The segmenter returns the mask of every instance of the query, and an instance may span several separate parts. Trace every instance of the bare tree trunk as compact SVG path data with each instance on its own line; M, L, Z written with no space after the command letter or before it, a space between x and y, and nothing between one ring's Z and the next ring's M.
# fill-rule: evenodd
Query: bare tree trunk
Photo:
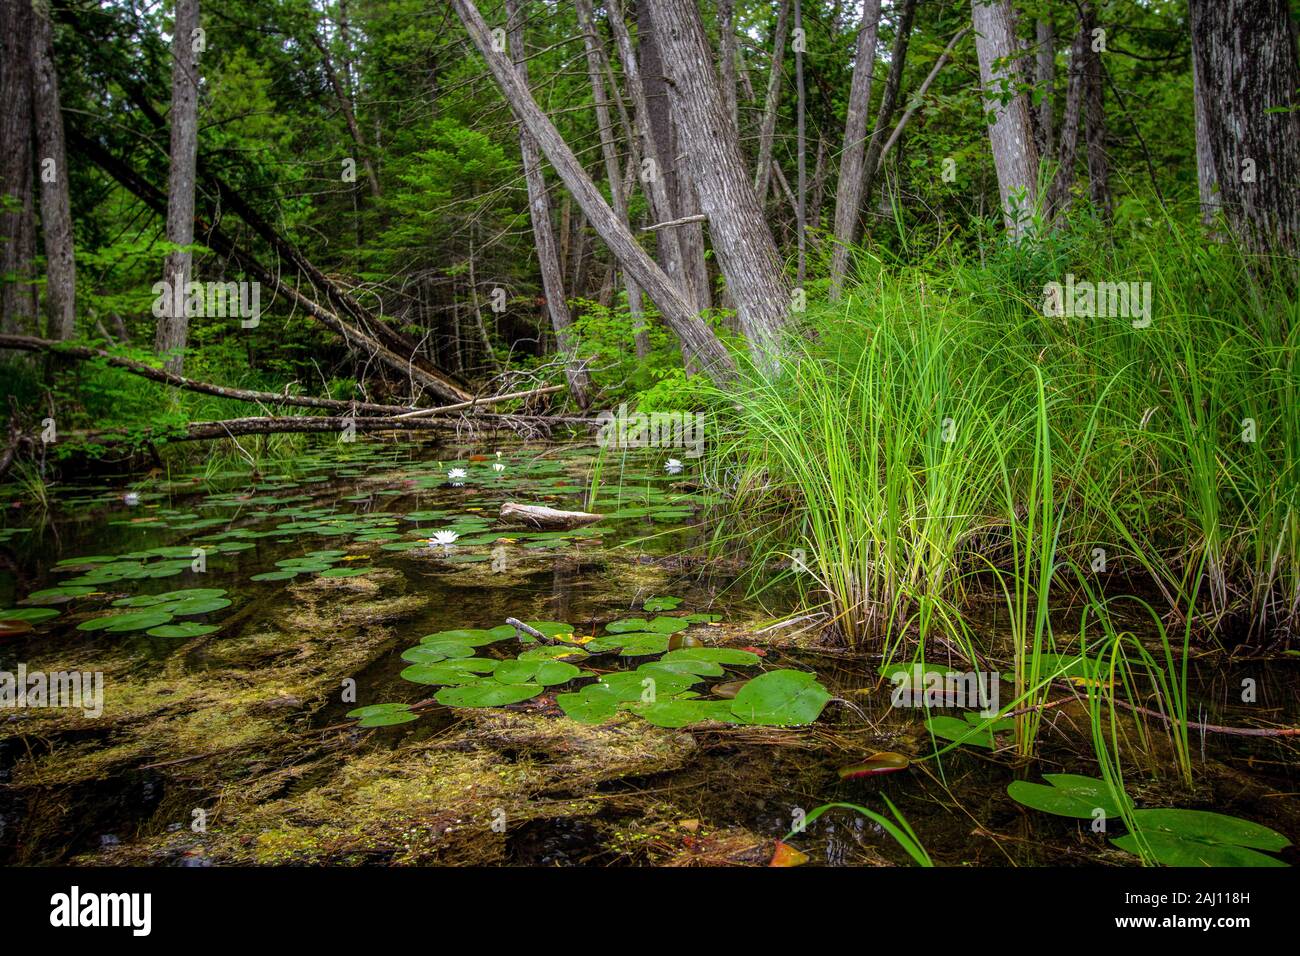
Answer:
M1065 107L1062 119L1058 156L1058 169L1050 187L1046 205L1048 214L1053 220L1057 220L1067 212L1070 203L1077 158L1079 134L1082 126L1086 83L1087 51L1091 38L1085 29L1081 17L1078 30L1071 46Z
M917 0L902 0L891 57L890 69L887 77L872 136L868 145L863 174L863 201L870 203L873 185L881 160L886 133L897 106Z
M598 34L591 0L576 0L578 22L584 36L590 84L592 89L602 153L613 210L624 226L630 228L626 195L624 191L604 79L607 69L606 56ZM628 307L635 328L640 328L642 311L640 288L625 268L620 270L625 290ZM637 331L635 338L637 354L642 357L648 353L648 341L644 331Z
M963 27L952 37L927 76L911 99L909 104L882 148L880 160L882 162L896 143L925 96L933 82L946 64L955 46L969 31L969 27Z
M678 127L687 161L694 174L701 208L708 221L713 247L756 361L765 367L778 360L779 338L787 314L788 294L777 249L763 216L762 207L745 174L744 164L736 139L727 133L729 128L699 13L693 0L655 0L655 12L667 73L675 90L680 111Z
M630 270L638 283L657 304L666 322L682 343L683 349L694 355L704 371L720 383L734 376L735 367L725 349L683 296L678 287L639 246L632 235L618 220L559 133L537 104L507 58L494 49L489 29L471 0L451 0L474 44L487 63L512 110L533 136L561 179L585 211L593 226L616 258Z
M1200 81L1197 75L1196 57L1192 56L1192 65L1194 96L1194 109L1198 187L1202 220L1207 226L1213 224L1220 206L1219 190L1212 149L1210 143L1209 112L1212 107L1207 100L1208 94L1205 84Z
M738 134L738 105L736 87L737 80L736 69L736 43L734 14L735 8L735 0L717 0L717 16L719 36L718 58L721 89L725 107L731 119L733 135Z
M34 106L42 228L47 268L48 336L60 340L72 339L75 331L75 260L64 133L57 74L54 62L52 28L47 10L34 6L33 30Z
M1036 130L1038 134L1037 145L1041 157L1051 156L1055 150L1054 107L1055 77L1055 42L1054 27L1051 20L1039 18L1036 24L1036 85L1043 93L1037 109Z
M637 9L641 72L645 83L652 130L658 147L660 160L659 171L664 180L669 199L668 218L672 220L688 220L674 230L680 253L685 287L697 310L708 309L711 303L702 224L689 218L699 214L698 198L692 170L682 162L677 119L677 93L667 81L662 58L662 43L656 23L654 5L648 0L638 0Z
M570 329L572 320L565 294L564 283L552 225L539 148L528 128L521 126L519 135L534 237L547 308L556 336L558 351L564 356L567 378L574 400L580 408L585 409L590 405L591 382L583 363L577 354L577 343ZM519 0L507 0L508 40L519 82L527 89L528 74L522 15Z
M862 16L858 31L854 68L850 89L836 197L831 273L830 299L839 300L847 270L850 248L855 239L862 194L862 182L866 145L866 133L881 4L879 0L864 0Z
M643 180L653 217L658 222L674 220L673 203L664 174L664 159L654 131L654 123L638 57L632 45L620 0L608 0L607 9L628 89L633 101L636 125L640 132L643 145L643 159L649 161L650 168L644 173ZM687 299L694 301L684 272L680 244L676 230L664 230L656 236L657 253L661 266Z
M770 170L782 79L784 51L788 30L788 18L791 0L781 0L773 41L773 52L759 142L758 157L754 179L754 188L760 204L766 201L770 178Z
M825 137L819 133L818 138L818 146L810 189L810 200L808 205L807 220L808 227L814 231L820 229L821 221L821 210L827 170L827 143Z
M367 176L372 195L376 198L381 197L380 187L374 167L370 158L369 151L360 131L351 99L334 67L326 40L314 31L311 38L322 58L322 66L333 90L340 109Z
M1016 92L1005 104L1000 101L1017 86L1015 62L1019 49L1013 29L1012 12L1009 0L972 0L972 10L981 80L985 93L985 108L994 118L989 134L999 186L1000 200L1007 229L1013 240L1022 237L1030 226L1034 209L1037 159L1033 140L1027 96Z
M1286 0L1189 0L1193 55L1196 62L1195 77L1210 108L1206 112L1208 141L1220 200L1227 223L1251 251L1262 253L1279 249L1294 255L1300 251L1300 123L1296 90L1300 87L1300 66L1297 62L1295 29Z
M1111 218L1108 160L1105 141L1106 134L1103 91L1104 75L1099 52L1089 43L1085 48L1085 120L1086 157L1089 176L1090 198L1094 207L1103 220L1109 222ZM1096 22L1094 9L1091 3L1085 2L1082 7L1084 21L1084 31L1090 38Z
M0 330L7 332L35 332L34 324L37 311L36 288L34 282L35 224L33 191L32 120L33 72L32 57L33 10L29 0L3 0L0 4L0 111L0 186L8 204L0 216Z
M795 46L797 98L797 201L796 218L798 258L797 263L797 286L802 287L805 279L806 263L807 189L806 150L806 93L804 71L804 51L806 47L805 35L803 31L802 7L801 0L794 0L795 35L798 41Z
M168 193L167 238L172 245L187 247L194 242L194 203L197 151L198 53L194 33L199 28L199 0L177 0L172 42L172 102L170 114L171 137ZM191 279L192 253L187 249L177 249L166 257L163 280L172 293L163 297L163 313L159 320L155 340L155 351L164 357L167 370L181 375L188 333L185 289Z

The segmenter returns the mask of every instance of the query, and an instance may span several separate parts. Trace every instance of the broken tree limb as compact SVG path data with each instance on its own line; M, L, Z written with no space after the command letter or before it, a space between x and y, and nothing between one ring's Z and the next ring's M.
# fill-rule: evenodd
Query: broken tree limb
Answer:
M508 617L504 620L506 624L515 628L517 632L529 635L537 640L547 644L562 644L566 643L547 636L540 631L512 617ZM575 650L580 649L575 647Z
M227 387L192 379L96 348L71 345L62 342L18 335L0 335L0 349L7 349L49 353L54 355L83 361L100 360L111 366L160 383L187 390L234 400L326 409L344 412L363 412L387 415L411 411L410 406L398 406L284 394L272 392ZM436 409L421 410L432 414Z
M702 214L698 214L645 226L641 228L641 232L652 232L658 230L699 222L706 222L708 217Z
M568 530L592 524L602 519L603 515L584 512L556 510L545 506L529 505L507 502L502 505L500 512L501 519L530 525L540 529Z
M567 387L563 385L554 385L530 390L518 391L435 408L413 410L394 416L398 419L408 419L460 411L495 404L509 400L536 397L563 391ZM3 338L0 336L0 347L3 347Z
M342 309L337 313L319 304L262 266L254 256L234 242L221 227L200 218L196 220L196 234L204 236L204 244L219 254L235 261L250 275L273 291L282 293L324 326L342 337L350 347L362 349L410 381L445 399L468 402L473 396L441 374L428 371L409 358L405 358L370 335L345 321ZM70 126L67 131L69 141L77 152L84 154L131 193L160 215L166 216L166 199L158 189L139 175L135 169L115 156L96 140ZM301 272L311 264L294 260ZM314 274L303 272L305 278L312 282ZM233 208L235 199L226 195ZM376 326L388 329L384 324L376 322ZM255 216L254 211L248 210L248 215Z
M969 31L970 27L963 27L954 34L921 85L911 99L908 106L881 150L878 162L882 162L896 142L923 100L929 88L946 63L956 45Z

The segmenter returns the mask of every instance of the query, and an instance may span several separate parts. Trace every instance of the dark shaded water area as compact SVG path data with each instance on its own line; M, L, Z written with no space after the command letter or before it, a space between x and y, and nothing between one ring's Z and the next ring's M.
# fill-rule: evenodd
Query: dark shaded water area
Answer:
M1084 822L1033 812L1007 797L1008 783L1057 771L1096 775L1086 708L1067 704L1046 714L1039 759L1018 763L1006 749L955 748L936 760L923 709L891 706L891 685L879 677L880 659L823 644L817 630L780 620L800 610L792 589L765 590L762 602L747 598L733 561L703 557L710 503L690 460L671 475L658 451L601 460L590 446L527 444L441 447L405 441L326 445L258 474L236 463L113 486L83 482L50 487L48 509L25 487L0 488L0 621L17 611L0 638L0 671L102 674L102 709L27 706L0 710L0 862L8 864L446 864L635 865L765 864L802 815L829 801L852 802L883 813L889 797L938 865L1132 865L1136 861ZM665 615L714 615L684 631L702 646L748 649L762 658L756 669L812 671L833 698L812 726L655 726L629 712L592 726L571 720L556 704L557 695L647 660L605 653L584 660L584 676L517 704L455 709L433 701L437 687L406 680L403 652L431 633L500 627L507 617L565 625L584 640L624 617L655 617L643 605L653 596L678 599ZM1125 776L1138 805L1218 809L1300 838L1295 740L1192 733L1197 783L1187 790L1173 771L1158 721ZM1300 682L1294 660L1236 660L1206 654L1192 667L1193 714L1210 724L1295 726L1300 715ZM834 810L789 839L817 865L907 864L908 857L879 825L848 810ZM578 531L537 531L498 522L504 501L599 511L605 519ZM838 771L880 750L908 755L912 766L887 776L842 780ZM348 712L381 702L414 706L411 720L365 729ZM991 606L971 610L994 650L1004 625ZM521 649L512 637L476 649L483 658L510 658ZM695 690L755 674L755 667L730 667ZM134 616L118 629L85 629L108 612ZM177 613L152 613L149 597L183 591L169 604ZM456 534L452 544L429 544L438 531ZM1243 681L1254 681L1254 702L1242 701Z

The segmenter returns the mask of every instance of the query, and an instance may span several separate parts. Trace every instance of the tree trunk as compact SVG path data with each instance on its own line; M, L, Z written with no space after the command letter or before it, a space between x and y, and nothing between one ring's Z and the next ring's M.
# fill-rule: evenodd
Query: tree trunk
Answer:
M1054 126L1055 57L1055 44L1054 27L1051 19L1039 19L1036 24L1036 84L1042 96L1037 109L1038 148L1041 156L1051 156L1055 149Z
M1111 206L1104 106L1104 75L1100 54L1090 42L1085 49L1085 125L1086 157L1089 176L1090 200L1103 221L1109 222L1111 218ZM1085 2L1082 7L1085 33L1091 38L1096 21L1093 4Z
M795 48L797 99L797 197L796 220L798 257L797 262L797 286L802 287L804 283L806 267L807 186L806 151L806 93L804 71L804 52L806 45L803 25L801 0L794 0L795 35L799 41Z
M590 83L595 107L603 160L613 209L625 227L630 228L626 195L624 191L604 78L607 71L606 56L598 34L591 0L575 0L579 26L584 35ZM642 313L640 288L625 268L619 270L623 280L629 312L635 329L640 327ZM645 331L637 331L636 338L637 356L644 356L649 351Z
M903 0L891 54L891 61L872 136L868 145L863 174L863 201L869 203L871 199L872 189L882 156L886 133L897 106L917 0Z
M629 92L632 97L637 126L643 143L643 159L648 160L653 168L647 171L643 181L653 218L659 222L674 220L673 203L663 171L664 161L654 130L655 125L638 56L633 48L620 0L607 0L607 10ZM667 230L658 234L656 241L658 259L662 268L678 286L683 296L692 301L693 297L683 269L681 248L676 230Z
M53 51L52 26L47 12L36 7L33 26L34 104L42 228L47 266L47 297L49 312L48 334L50 338L65 340L73 338L75 330L75 260L63 123Z
M916 92L882 149L880 158L882 162L896 143L925 96L933 82L946 64L956 45L969 31L969 27L963 27L953 36Z
M731 136L698 10L693 0L655 0L655 14L665 62L680 111L678 126L687 163L694 172L701 210L707 218L713 247L729 290L736 303L739 320L759 366L772 365L778 359L779 341L788 306L788 293L777 248L763 216L762 207L745 174L744 162L735 138Z
M1022 93L1016 93L1003 105L1002 98L1018 85L1015 64L1018 51L1009 0L972 0L972 10L981 80L985 93L985 108L994 119L988 130L998 181L1001 206L1007 231L1014 240L1022 237L1030 228L1036 203L1035 192L1037 161L1030 120L1028 98Z
M719 37L718 55L720 83L724 104L732 123L733 134L738 135L738 104L736 86L737 80L736 67L735 0L717 0L717 17Z
M1050 186L1046 205L1048 216L1054 221L1058 220L1068 211L1075 174L1079 135L1083 121L1088 47L1091 41L1081 16L1076 36L1071 46L1065 107L1062 119L1056 173Z
M369 154L369 150L361 134L351 99L332 63L326 40L317 33L313 32L312 40L322 58L322 66L332 89L366 174L373 197L380 198L381 194L379 182Z
M754 179L754 187L760 205L766 201L770 178L770 170L782 79L784 50L788 29L788 17L791 0L781 0L773 41L773 52L759 142L758 157Z
M836 197L834 228L834 247L832 253L830 297L833 301L840 298L849 260L850 248L855 239L862 194L862 179L866 146L866 133L881 4L879 0L864 0L862 16L858 31L854 67L850 89Z
M1195 80L1203 87L1209 147L1225 220L1249 250L1259 253L1281 250L1293 255L1300 253L1300 109L1296 92L1300 85L1300 66L1297 62L1295 30L1286 0L1189 0L1193 55L1196 62Z
M1212 225L1218 213L1220 203L1218 183L1209 136L1209 111L1213 108L1207 99L1208 94L1204 84L1197 78L1196 58L1192 56L1192 67L1194 94L1194 110L1198 188L1202 220L1206 226Z
M582 361L577 354L577 342L570 329L572 321L568 306L546 190L540 153L536 140L526 127L521 126L519 137L534 237L547 307L556 336L558 350L564 357L567 378L574 400L581 409L589 407L591 396L591 381ZM522 16L519 0L507 0L508 40L519 82L527 89L528 75Z
M637 0L638 35L641 72L645 86L651 128L657 147L659 159L658 171L664 182L668 201L665 208L656 211L671 220L686 219L699 213L697 193L692 171L682 163L676 116L675 95L667 80L662 59L662 44L656 24L654 5L648 0ZM710 307L711 301L704 250L703 227L699 222L691 221L674 230L681 260L684 288L698 311Z
M0 215L0 330L7 332L33 332L37 310L36 289L34 282L35 226L33 190L32 121L32 95L33 79L32 56L33 8L29 0L1 0L0 5L0 111L0 186L7 203Z
M473 42L488 65L516 117L532 134L563 182L585 211L593 226L616 258L630 270L638 283L657 304L666 322L682 343L683 349L694 355L704 371L721 384L734 376L734 365L725 349L683 296L678 287L639 246L632 235L618 220L557 130L537 104L507 58L493 48L490 30L471 0L453 0L454 6Z
M192 33L199 27L199 0L177 0L172 42L172 81L170 163L168 188L167 239L171 245L187 247L194 242L194 203L197 151L198 55ZM165 368L177 374L182 374L188 331L184 289L191 280L192 254L188 249L176 249L166 257L163 279L173 294L164 296L155 339L155 351L165 358Z

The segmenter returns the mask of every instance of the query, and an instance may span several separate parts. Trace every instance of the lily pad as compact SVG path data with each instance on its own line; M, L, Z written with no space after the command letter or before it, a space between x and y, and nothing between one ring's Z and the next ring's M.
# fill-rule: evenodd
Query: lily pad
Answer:
M653 703L630 703L627 708L653 725L668 728L678 728L700 723L712 721L727 723L741 723L740 719L733 714L727 701L669 699L658 700Z
M628 618L609 623L605 628L606 632L612 634L635 632L651 632L665 634L673 634L686 629L689 626L687 622L679 618L659 616L649 620L642 618Z
M219 625L202 624L195 622L183 622L172 624L166 624L148 629L146 633L151 636L167 638L188 638L202 636L219 630Z
M759 656L749 651L731 648L699 647L692 647L671 650L661 658L661 662L689 661L705 661L730 666L746 666L760 664Z
M730 708L733 714L743 722L752 724L782 726L812 724L832 697L812 673L793 670L775 670L761 675L748 682L731 703Z
M522 702L540 694L544 688L539 683L506 684L495 681L485 681L461 686L444 688L435 695L435 699L444 706L467 708L493 707Z
M682 602L681 598L670 596L656 596L646 600L643 605L643 609L647 612L654 613L676 609Z
M1023 805L1052 814L1082 819L1091 819L1098 808L1109 818L1119 818L1120 809L1104 780L1072 774L1059 773L1044 775L1047 785L1023 781L1013 781L1008 787L1008 794L1015 800ZM1130 806L1132 801L1126 797Z
M35 624L58 616L60 612L56 609L41 607L30 607L18 609L9 609L0 611L0 620L7 621L20 621Z

